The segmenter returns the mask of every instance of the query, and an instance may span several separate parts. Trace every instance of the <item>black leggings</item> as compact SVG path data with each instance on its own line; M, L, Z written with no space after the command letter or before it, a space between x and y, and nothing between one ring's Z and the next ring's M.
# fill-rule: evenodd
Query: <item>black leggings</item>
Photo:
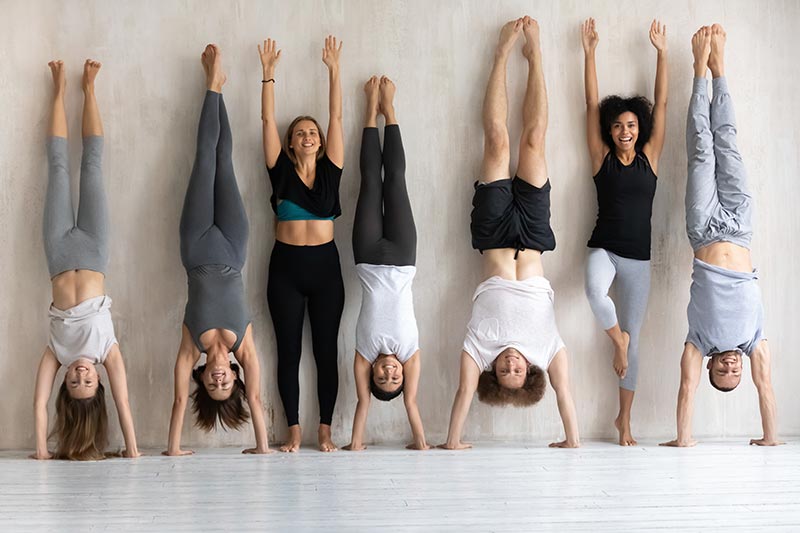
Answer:
M386 125L384 132L384 146L382 155L377 128L364 128L360 154L361 186L355 216L353 232L353 250L356 264L363 263L378 265L406 266L416 264L416 230L405 182L405 159L399 125ZM384 174L383 181L381 177L381 166Z
M207 90L201 113L198 130L196 155L184 202L180 223L180 245L182 262L188 272L198 266L210 264L225 265L241 270L245 262L248 236L248 221L234 173L232 158L232 136L222 94Z
M338 333L345 297L338 252L334 241L316 246L295 246L276 241L270 258L267 298L277 341L278 363L278 387L289 427L298 424L299 388L298 376L302 342L302 332L306 303L312 332L313 351L317 369L317 389L321 424L331 425L338 389Z

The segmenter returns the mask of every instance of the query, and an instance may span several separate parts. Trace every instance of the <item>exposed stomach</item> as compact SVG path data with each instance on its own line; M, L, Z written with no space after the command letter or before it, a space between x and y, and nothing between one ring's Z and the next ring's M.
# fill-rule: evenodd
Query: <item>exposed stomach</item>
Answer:
M276 228L276 239L283 243L296 246L313 246L328 243L334 239L334 224L332 220L295 220L293 221L278 221Z
M53 305L60 310L65 310L73 307L88 299L105 295L104 284L105 275L95 271L82 269L80 270L70 270L63 272L52 278L52 293Z
M728 242L715 242L697 250L694 255L698 259L706 263L734 271L751 273L753 269L751 258L750 250L744 247Z

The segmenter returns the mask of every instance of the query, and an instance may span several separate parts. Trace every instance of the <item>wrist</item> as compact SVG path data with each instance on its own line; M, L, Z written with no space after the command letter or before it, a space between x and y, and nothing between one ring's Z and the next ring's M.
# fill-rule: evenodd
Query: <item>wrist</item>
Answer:
M275 69L273 68L264 68L262 71L263 75L263 79L269 79L274 77Z

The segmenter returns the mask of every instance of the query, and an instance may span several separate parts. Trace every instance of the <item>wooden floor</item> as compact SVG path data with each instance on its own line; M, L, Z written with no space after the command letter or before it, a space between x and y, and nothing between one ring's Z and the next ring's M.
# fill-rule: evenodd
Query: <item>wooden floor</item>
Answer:
M734 441L705 442L692 449L670 449L647 445L626 449L604 442L588 442L579 450L559 450L485 443L463 452L436 450L422 453L384 446L358 453L340 452L325 455L308 448L292 455L242 456L237 449L200 450L195 457L170 458L153 455L134 460L114 459L94 463L36 462L17 452L0 452L0 531L263 531L608 531L758 531L763 529L800 532L800 442L772 449L747 446L745 438Z

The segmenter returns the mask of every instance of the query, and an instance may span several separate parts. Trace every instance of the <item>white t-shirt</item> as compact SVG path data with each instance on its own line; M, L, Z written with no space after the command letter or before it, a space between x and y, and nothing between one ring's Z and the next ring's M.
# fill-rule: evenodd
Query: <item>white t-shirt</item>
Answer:
M463 347L482 371L491 370L494 361L502 351L508 348L515 348L531 364L545 371L556 354L564 345L557 329L553 304L554 294L549 282L546 278L539 276L520 281L503 279L497 275L481 283L474 292L472 313Z
M361 263L356 265L356 272L362 286L362 302L356 328L356 350L369 362L374 362L380 354L394 354L401 363L405 363L419 348L419 335L413 307L412 282L416 272L416 266L376 265Z
M60 310L51 305L49 310L50 324L50 337L49 346L52 350L61 364L67 366L81 357L87 358L96 364L104 362L111 347L117 343L110 312L112 301L108 296L103 295L88 299L67 310Z

